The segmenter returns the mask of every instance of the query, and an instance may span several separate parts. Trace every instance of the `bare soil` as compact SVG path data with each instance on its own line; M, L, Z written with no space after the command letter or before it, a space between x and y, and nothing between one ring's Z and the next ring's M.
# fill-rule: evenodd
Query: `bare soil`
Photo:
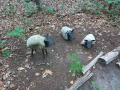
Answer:
M0 88L3 90L3 88L7 90L61 90L59 89L64 90L72 85L69 83L76 80L79 77L73 76L73 72L69 72L70 64L71 62L66 54L70 54L75 53L78 57L79 55L79 60L81 60L82 64L86 65L87 64L102 51L106 53L112 50L118 46L120 45L120 30L118 27L114 27L110 25L109 21L105 20L104 16L96 16L83 13L79 13L72 15L59 19L57 18L56 14L52 15L44 15L46 14L40 12L36 14L29 18L23 17L22 14L18 17L18 16L7 16L2 15L0 18L1 19L0 30L0 37L3 41L3 39L7 39L6 47L10 49L11 50L11 54L6 58L2 56L2 50L0 50L1 54L0 59L3 63L3 64L0 68L0 81L2 84L0 83ZM106 66L103 66L98 63L96 64L92 70L94 74L92 78L82 85L78 90L97 90L97 85L100 85L101 89L102 90L119 90L120 86L120 69L116 67L115 63L120 60L120 55L118 58ZM15 37L11 36L10 37L5 35L7 33L8 29L14 28L19 25L24 25L24 29L28 31L25 33L26 39L31 36L31 35L38 34L43 35L43 36L48 33L50 38L54 40L55 41L55 45L51 45L53 46L47 48L48 53L49 54L45 56L45 59L42 55L42 51L37 49L37 53L34 53L34 57L30 57L30 52L31 50L26 47L26 40L25 41L23 40L19 37L13 36ZM61 28L66 25L74 29L75 40L67 41L63 39L60 33ZM81 45L80 43L85 36L90 33L91 33L95 36L96 40L95 44L92 48L88 49L82 46ZM29 26L25 24L24 19L29 19L34 22L34 26L29 27ZM54 73L51 75L47 75L44 79L42 76L46 69L51 71ZM11 72L6 80L2 80L3 76L9 71ZM92 81L96 81L96 85L92 85ZM21 67L25 68L22 70L17 70ZM47 65L47 63L49 63L52 62L51 66ZM39 73L39 76L35 75L35 73ZM91 55L92 59L87 58ZM10 82L11 83L7 84L9 80ZM8 65L8 67L5 66Z

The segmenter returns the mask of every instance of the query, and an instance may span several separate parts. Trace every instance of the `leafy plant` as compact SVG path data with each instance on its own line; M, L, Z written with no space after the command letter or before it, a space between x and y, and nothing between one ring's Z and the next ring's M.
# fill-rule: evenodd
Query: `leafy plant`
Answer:
M31 14L35 14L35 10L37 10L37 5L35 5L31 2L26 2L25 0L21 0L21 1L24 5L25 6L26 16L30 16Z
M71 69L70 67L69 71L73 71L74 74L77 70L77 72L82 72L83 71L82 67L85 65L82 65L80 60L77 59L80 57L75 55L77 54L71 54L73 55L68 54L69 57L72 62L70 65L71 65Z
M4 11L4 12L8 12L7 11L11 13L14 13L15 11L15 9L16 7L9 3Z
M4 43L8 40L0 40L0 49L4 48L5 44Z
M95 81L90 82L93 84L91 85L95 85Z
M110 20L111 25L116 26L116 24L111 21Z
M100 85L97 85L97 89L101 89Z
M10 54L10 50L9 49L5 49L2 53L3 56L6 57Z
M22 35L25 35L23 33L27 32L21 28L24 27L22 25L15 28L16 29L8 30L8 33L5 35L12 36L18 36L24 39L26 38Z
M46 64L49 66L52 66L52 62Z
M25 20L25 23L29 25L30 26L33 24L31 20Z
M62 90L62 87L60 87L60 90Z
M56 11L55 7L46 7L45 11L43 11L47 14L52 14Z

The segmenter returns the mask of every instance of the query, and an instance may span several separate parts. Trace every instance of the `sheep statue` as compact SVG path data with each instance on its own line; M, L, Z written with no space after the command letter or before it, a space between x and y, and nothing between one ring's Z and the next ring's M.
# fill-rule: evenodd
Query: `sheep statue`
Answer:
M66 26L64 26L63 28L62 26L61 33L62 35L65 40L68 40L75 39L73 32L73 31L75 31L70 28Z
M91 48L94 43L95 45L95 36L94 38L93 34L89 34L82 40L81 44L86 47L89 48Z
M36 52L36 49L41 49L44 57L45 52L44 54L44 50L45 51L47 55L47 51L46 48L56 43L48 37L48 33L46 36L47 37L45 37L38 35L34 35L27 39L27 47L33 50L31 50L31 54L33 57L33 51L35 50Z

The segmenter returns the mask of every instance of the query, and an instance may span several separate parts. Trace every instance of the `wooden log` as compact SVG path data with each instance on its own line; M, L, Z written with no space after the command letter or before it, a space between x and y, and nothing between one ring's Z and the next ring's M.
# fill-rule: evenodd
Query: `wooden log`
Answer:
M116 48L115 49L108 53L103 56L100 57L99 60L102 65L106 65L110 63L110 62L114 60L118 57L120 50L120 46Z
M83 70L82 74L83 73L84 74L94 65L95 65L99 58L100 57L103 55L103 52L100 52L98 56L94 58L91 62L82 68Z
M79 87L89 79L93 76L93 72L92 74L89 70L83 77L77 79L73 85L68 89L64 89L67 90L77 90L78 88Z

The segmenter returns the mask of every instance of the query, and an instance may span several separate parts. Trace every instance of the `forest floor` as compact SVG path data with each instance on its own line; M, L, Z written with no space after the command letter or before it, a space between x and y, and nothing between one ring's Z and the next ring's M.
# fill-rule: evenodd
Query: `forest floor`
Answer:
M0 67L0 89L3 90L64 90L72 85L72 80L74 84L77 77L72 73L74 72L69 72L70 65L71 61L69 60L69 56L66 54L71 54L73 53L77 55L81 61L83 65L87 64L93 59L102 51L105 53L109 52L120 45L120 29L117 27L113 27L110 23L110 22L106 20L106 16L104 15L94 15L86 14L82 12L80 13L76 13L72 15L69 15L59 19L58 18L57 16L61 9L59 5L57 7L57 12L54 13L56 14L50 15L46 14L42 11L35 14L30 17L28 17L24 15L24 11L20 8L13 14L6 13L2 11L6 8L7 3L12 3L13 5L17 4L20 5L20 3L15 0L12 1L6 0L6 2L2 2L5 0L1 0L0 3L1 8L0 13L1 11L0 18L0 39L3 40L7 40L6 45L3 49L0 49L0 62L2 63ZM106 66L102 66L99 62L95 65L91 71L95 74L77 90L98 90L98 86L101 90L119 90L120 86L120 69L116 67L115 63L120 60L120 54L119 57L115 60ZM37 50L37 53L34 53L33 59L30 55L31 50L26 47L26 41L30 36L35 35L35 34L39 34L43 36L47 34L48 34L51 39L55 41L55 45L50 46L52 47L47 48L48 54L43 58L41 50ZM9 32L7 31L13 29L20 25L24 25L23 30L24 28L27 32L25 34L26 40L24 40L22 38L14 36L10 36L4 35ZM68 41L64 40L60 33L60 31L63 26L68 26L72 28L74 30L75 40ZM92 48L88 49L84 47L80 44L84 37L90 33L94 35L96 39L96 43L95 44ZM6 48L10 49L11 53L8 57L3 57L2 55L2 51ZM55 7L54 0L52 3L52 0L49 2L45 0L43 4L44 6L49 5L54 5ZM30 26L25 23L25 20L31 20L33 24ZM63 10L67 12L63 12L63 14L67 14L68 13L66 9ZM95 83L95 85L92 84L93 80ZM68 3L67 2L68 6L72 4ZM46 71L47 75L44 75ZM61 2L60 5L62 5Z

